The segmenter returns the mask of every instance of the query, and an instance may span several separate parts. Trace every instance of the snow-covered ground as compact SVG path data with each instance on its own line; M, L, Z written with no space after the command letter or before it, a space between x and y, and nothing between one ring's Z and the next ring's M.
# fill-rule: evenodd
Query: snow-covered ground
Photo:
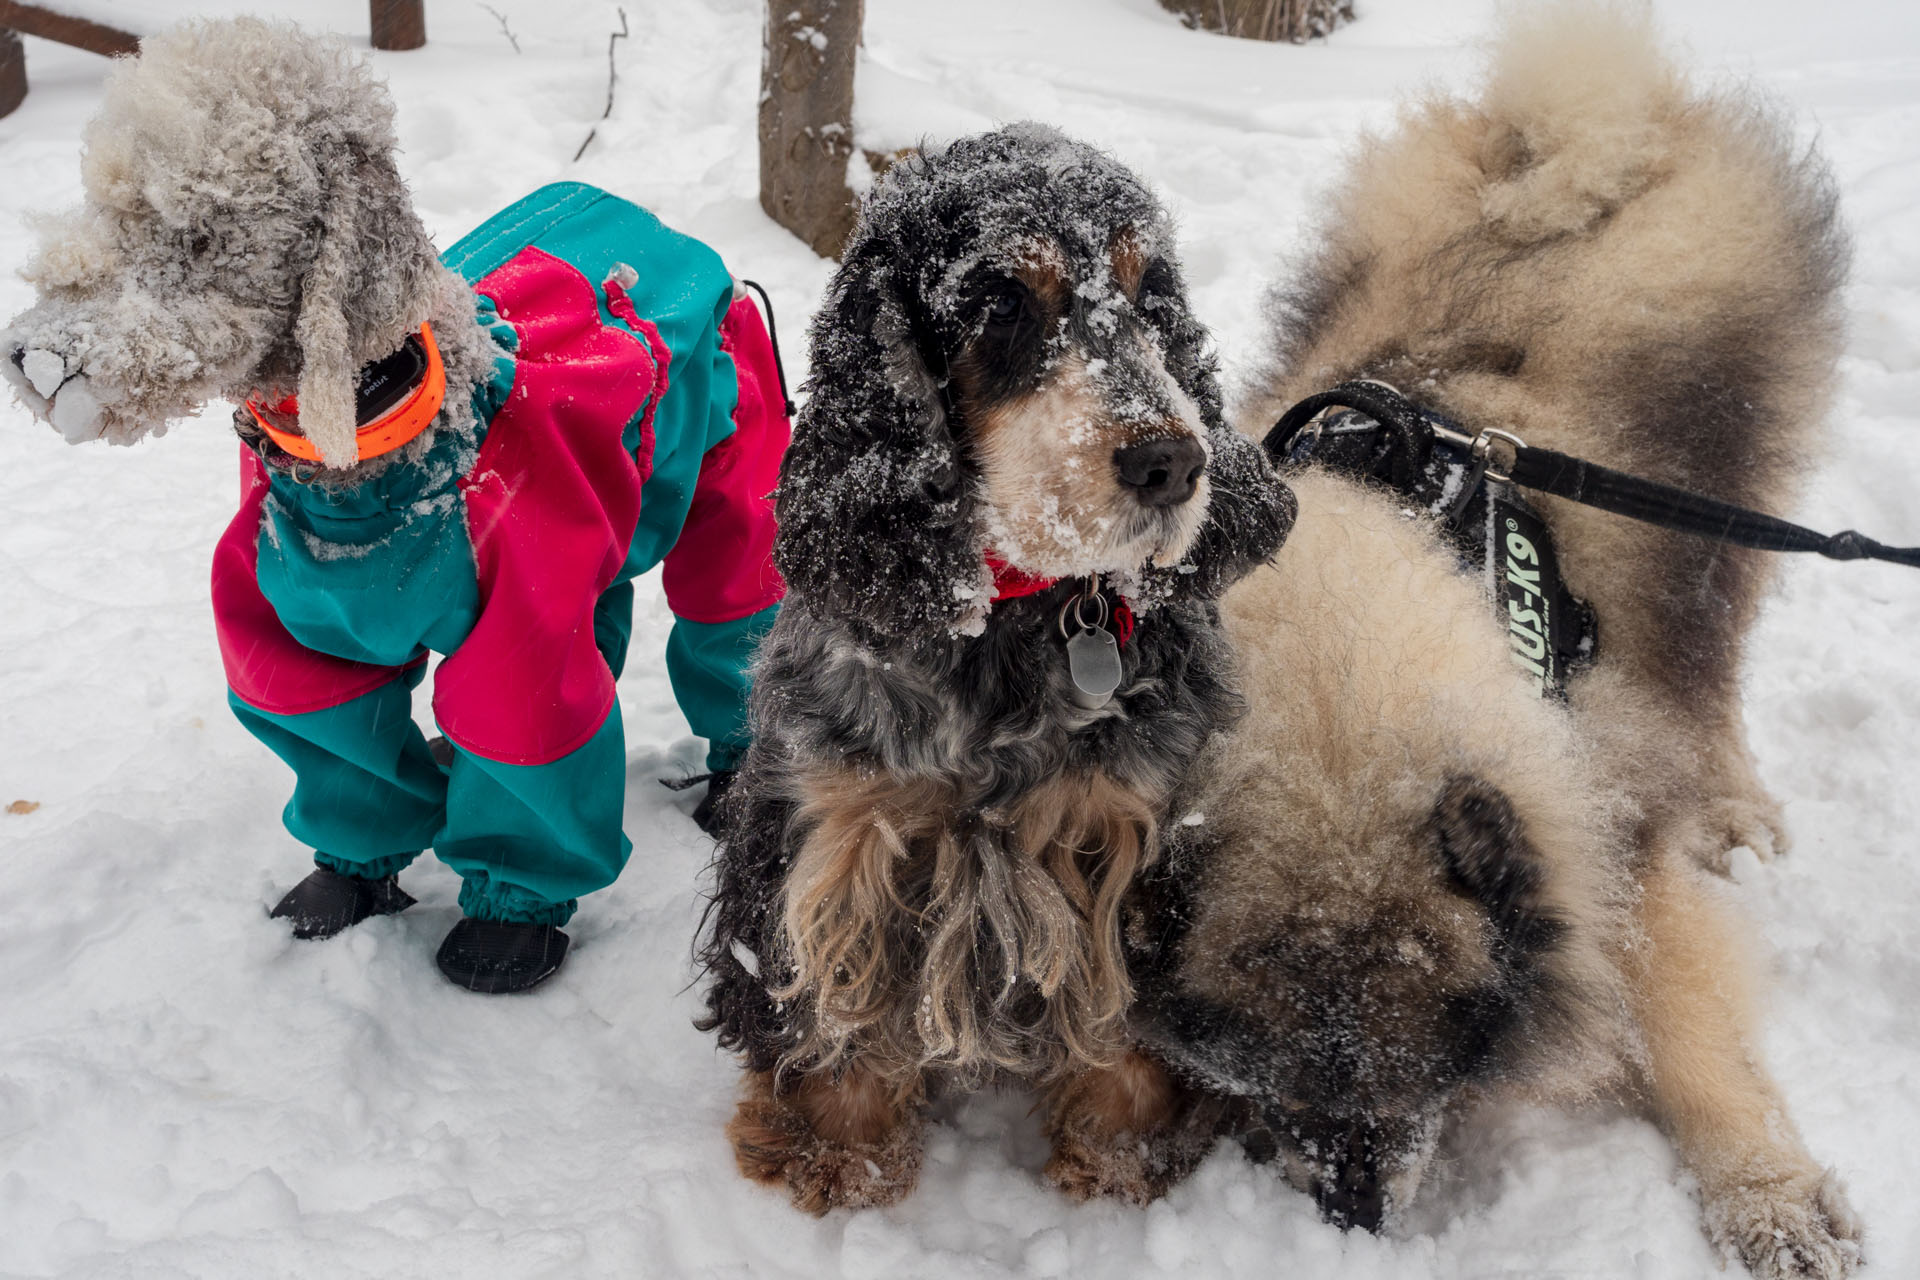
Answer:
M427 859L407 875L420 906L325 944L293 943L264 910L307 866L277 821L290 778L227 714L205 585L210 552L236 495L226 407L134 450L70 449L12 404L0 408L0 799L39 807L0 815L0 1276L913 1276L1692 1277L1716 1273L1687 1184L1658 1134L1626 1114L1500 1110L1462 1128L1412 1222L1395 1238L1341 1235L1305 1199L1227 1150L1151 1210L1067 1203L1039 1180L1044 1143L1023 1096L977 1097L942 1115L919 1192L897 1209L810 1219L737 1176L721 1136L736 1073L692 1027L689 953L708 845L656 778L691 771L699 760L656 661L670 618L647 582L624 687L633 860L620 884L584 905L565 974L530 998L474 998L440 979L430 953L455 916L453 876ZM1784 863L1743 862L1733 892L1752 913L1777 978L1766 1052L1814 1151L1840 1168L1868 1225L1871 1276L1920 1275L1920 782L1920 576L1897 568L1793 562L1759 632L1749 686L1753 739L1798 839ZM869 0L860 115L867 142L890 145L1032 115L1104 144L1146 173L1180 212L1188 273L1232 371L1258 346L1257 296L1355 132L1388 119L1394 94L1467 75L1493 6L1480 0L1361 0L1362 21L1318 47L1263 46L1184 31L1151 0ZM602 0L494 0L520 51L481 4L432 0L425 51L376 57L400 105L404 173L442 244L539 182L578 177L641 201L771 287L797 375L801 329L829 271L757 209L754 126L761 0L629 0L616 109L581 162L570 160L603 108L613 5ZM1833 458L1801 514L1813 524L1920 544L1920 4L1864 0L1827 12L1798 0L1660 0L1661 18L1710 74L1754 79L1788 100L1838 170L1859 253ZM29 300L12 271L31 251L21 214L76 200L78 138L104 70L96 58L28 39L31 96L0 132L0 319ZM365 39L365 4L285 2L267 7ZM138 0L135 17L246 8L230 1Z

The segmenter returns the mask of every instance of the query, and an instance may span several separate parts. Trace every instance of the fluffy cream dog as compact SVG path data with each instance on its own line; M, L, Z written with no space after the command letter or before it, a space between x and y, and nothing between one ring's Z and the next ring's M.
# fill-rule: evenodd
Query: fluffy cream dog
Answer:
M1160 1175L1179 1170L1224 1109L1340 1222L1377 1226L1414 1193L1441 1120L1467 1092L1496 1087L1562 1100L1618 1089L1645 1104L1697 1179L1708 1233L1761 1276L1844 1276L1858 1263L1860 1232L1836 1180L1808 1154L1756 1054L1748 965L1710 874L1741 844L1768 856L1785 843L1778 810L1755 776L1740 717L1741 646L1769 577L1765 556L1541 498L1567 586L1598 614L1598 657L1573 672L1563 706L1512 664L1508 631L1437 521L1375 485L1310 464L1290 472L1301 515L1277 565L1254 572L1223 602L1229 633L1244 653L1253 716L1203 763L1204 793L1134 921L1141 1034L1212 1101L1157 1145ZM1767 510L1786 508L1816 440L1840 337L1837 292L1847 257L1826 172L1747 97L1697 94L1659 54L1644 21L1584 6L1526 18L1510 29L1478 99L1429 101L1366 150L1327 210L1317 253L1277 309L1277 361L1240 424L1260 432L1301 396L1354 377L1379 378L1460 421Z

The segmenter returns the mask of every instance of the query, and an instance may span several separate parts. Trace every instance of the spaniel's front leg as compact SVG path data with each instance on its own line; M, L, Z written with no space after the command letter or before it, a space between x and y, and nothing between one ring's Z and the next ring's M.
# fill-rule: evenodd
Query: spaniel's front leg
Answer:
M778 1080L773 1072L749 1072L735 1116L726 1129L742 1173L755 1181L785 1184L795 1206L817 1215L837 1207L866 1207L893 1204L909 1194L917 1183L922 1154L924 1088L918 1075L904 1079L883 1077L856 1061L836 1071L811 1072Z
M1076 1200L1108 1195L1143 1205L1157 1198L1185 1172L1186 1161L1169 1159L1167 1138L1185 1109L1184 1092L1159 1063L1136 1051L1129 1051L1111 1066L1084 1070L1070 1076L1048 1090L1048 1131L1053 1149L1044 1174L1056 1186Z

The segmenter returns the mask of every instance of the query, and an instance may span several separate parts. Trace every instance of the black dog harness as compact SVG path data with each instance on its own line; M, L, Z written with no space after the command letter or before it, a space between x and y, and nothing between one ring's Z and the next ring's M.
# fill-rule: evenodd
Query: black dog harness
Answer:
M1598 655L1598 622L1591 608L1568 592L1561 580L1548 528L1518 490L1531 489L1681 532L1761 550L1815 552L1836 560L1874 559L1920 568L1920 548L1891 548L1851 530L1828 536L1778 518L1530 445L1510 433L1491 428L1472 433L1440 413L1410 401L1387 383L1350 381L1304 399L1287 411L1264 439L1265 450L1278 467L1317 464L1385 485L1440 522L1463 561L1483 574L1500 617L1507 623L1514 660L1534 677L1541 693L1564 697L1565 678Z

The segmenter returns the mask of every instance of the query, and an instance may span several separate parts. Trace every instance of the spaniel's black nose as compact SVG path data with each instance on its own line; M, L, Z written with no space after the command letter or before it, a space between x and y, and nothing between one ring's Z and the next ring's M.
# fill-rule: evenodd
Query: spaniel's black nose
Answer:
M14 366L24 372L24 361L27 349L23 346L15 346L10 351L9 358Z
M1192 496L1205 466L1206 454L1199 441L1189 436L1158 439L1116 450L1114 460L1120 481L1144 506L1171 506L1183 503Z

